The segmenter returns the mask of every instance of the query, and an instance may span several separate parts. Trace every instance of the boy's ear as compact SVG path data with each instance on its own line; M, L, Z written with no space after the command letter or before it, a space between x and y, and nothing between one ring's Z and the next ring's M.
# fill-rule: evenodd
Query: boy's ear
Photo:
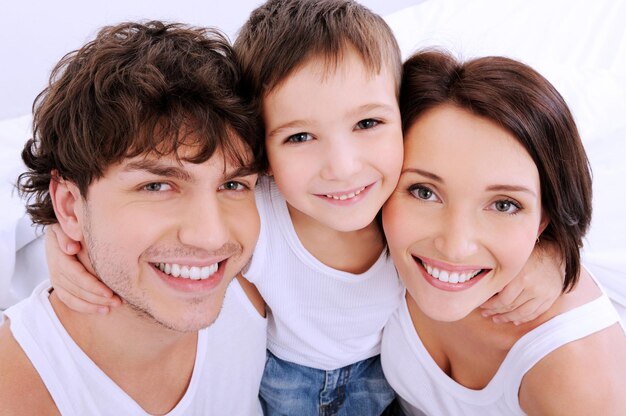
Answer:
M75 184L60 177L56 170L52 172L49 191L55 214L61 228L67 236L76 241L82 241L83 237L81 225L83 213L84 202L78 188Z

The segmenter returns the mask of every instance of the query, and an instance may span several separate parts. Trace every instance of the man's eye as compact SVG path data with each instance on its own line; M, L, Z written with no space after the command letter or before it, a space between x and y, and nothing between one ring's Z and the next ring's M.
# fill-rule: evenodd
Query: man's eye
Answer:
M312 140L312 138L311 134L307 133L298 133L293 135L292 135L287 138L286 142L291 143L299 143L308 141Z
M356 125L357 130L361 130L370 129L376 126L381 123L377 120L373 119L366 119L359 121Z
M220 187L220 190L235 191L242 191L248 189L248 187L242 183L240 182L234 181L230 181L225 183Z
M171 190L171 186L169 184L161 182L154 182L143 186L143 189L150 192L162 192Z

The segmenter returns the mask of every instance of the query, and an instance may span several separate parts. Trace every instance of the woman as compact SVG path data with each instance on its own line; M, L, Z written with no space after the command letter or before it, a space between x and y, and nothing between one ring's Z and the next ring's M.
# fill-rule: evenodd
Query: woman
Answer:
M491 57L460 63L445 53L430 51L416 54L405 63L401 99L405 145L404 167L397 189L385 206L383 220L390 251L407 290L406 300L388 323L383 337L382 360L386 377L399 396L405 414L459 415L564 414L626 414L626 397L623 393L626 376L626 339L615 310L589 274L581 267L579 250L591 219L591 175L587 159L572 116L561 96L547 80L527 66L507 58ZM482 317L478 307L505 286L523 268L535 246L545 241L555 242L565 263L563 293L546 313L523 325L498 325Z

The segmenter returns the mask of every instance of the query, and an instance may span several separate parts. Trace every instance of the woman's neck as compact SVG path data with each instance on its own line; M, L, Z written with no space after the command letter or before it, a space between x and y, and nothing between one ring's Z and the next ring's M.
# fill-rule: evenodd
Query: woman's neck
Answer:
M591 301L600 296L601 292L589 275L583 270L578 286L569 293L561 296L548 310L533 321L517 326L511 323L497 324L481 315L480 309L476 309L463 319L453 322L435 321L424 314L407 292L407 305L414 327L427 351L440 368L452 379L463 386L473 389L482 389L488 384L500 367L513 345L524 335L554 317Z

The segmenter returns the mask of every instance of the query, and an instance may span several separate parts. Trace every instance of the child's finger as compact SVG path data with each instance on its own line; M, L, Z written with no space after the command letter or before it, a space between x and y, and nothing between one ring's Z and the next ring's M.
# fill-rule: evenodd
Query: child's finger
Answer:
M55 243L57 247L67 255L74 255L79 252L81 247L80 243L69 238L62 230L58 224L52 224L46 228L45 236L46 240L52 239L45 244Z
M80 313L93 314L106 314L109 312L110 308L107 306L97 304L89 303L75 296L61 288L57 288L59 289L54 289L54 291L61 301L71 309L75 311Z
M488 316L496 314L500 314L509 312L524 303L524 299L519 297L523 292L523 288L521 285L517 285L512 282L504 288L504 289L484 303L480 306L483 310L483 316Z

